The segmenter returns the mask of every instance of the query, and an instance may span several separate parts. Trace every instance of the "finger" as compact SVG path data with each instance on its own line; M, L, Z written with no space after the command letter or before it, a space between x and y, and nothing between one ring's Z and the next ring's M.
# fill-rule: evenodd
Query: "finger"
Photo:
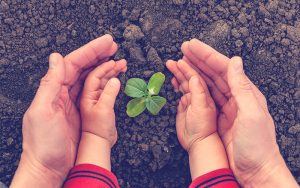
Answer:
M40 85L36 94L35 100L39 102L40 104L43 103L50 103L54 102L57 98L60 91L64 83L65 75L65 67L64 63L63 58L59 53L54 53L50 55L49 60L49 67L48 71L45 76L41 79Z
M201 108L201 107L205 108L209 106L208 97L202 84L200 81L199 76L194 76L190 79L189 84L191 95L191 104L192 108L196 109L197 108Z
M185 77L188 81L194 76L198 76L199 79L207 95L209 95L209 91L207 85L201 76L199 76L199 73L185 62L181 60L178 63L178 67L181 72ZM186 83L189 85L189 82ZM189 90L190 92L190 89Z
M114 69L115 63L116 62L112 60L110 61L109 61L100 65L93 70L87 77L86 81L85 82L84 89L84 93L88 93L99 90L101 82L101 79L109 72L113 69Z
M189 59L191 64L195 66L200 70L212 80L214 81L216 85L219 89L225 96L230 97L230 90L226 81L227 81L227 74L225 75L219 74L216 72L211 68L204 62L196 56L197 54L192 53L191 51L190 42L185 42L182 46L182 51L186 57L187 58ZM202 53L202 51L199 51L199 53Z
M221 108L225 105L228 100L225 96L218 88L212 80L208 77L201 71L199 70L198 72L205 82L208 88L213 99L219 108Z
M179 91L179 84L176 78L174 76L171 80L171 83L176 93L177 92Z
M98 38L92 41L80 48L74 51L69 54L64 58L66 66L66 78L65 83L70 86L72 86L77 80L79 76L79 75L82 71L87 69L95 64L100 60L108 57L115 53L117 49L117 45L113 43L113 38L109 35L105 35L103 36Z
M184 112L187 108L191 101L191 97L190 93L186 93L188 94L184 94L181 98L178 106L178 113Z
M198 75L198 72L190 66L184 61L183 60L179 60L177 64L178 69L179 69L184 76L186 80L190 80L190 78L196 75Z
M244 73L242 59L239 57L233 57L230 62L228 68L228 80L232 95L236 102L238 107L239 111L242 111L246 113L251 112L255 112L259 113L260 112L260 108L256 97L252 89L251 83L248 78Z
M101 83L99 87L103 89L110 78L111 79L112 77L116 77L122 72L126 72L127 68L127 61L123 59L121 60L120 60L116 62L115 61L115 65L112 69L107 72L106 73L101 79Z
M224 75L224 79L226 79L227 67L230 60L229 58L222 54L218 52L214 49L208 45L196 39L192 39L189 43L189 48L190 52L196 56L197 58L198 59L204 63L213 70L217 73L221 75Z
M97 103L98 108L99 107L103 107L109 109L113 109L114 107L115 101L120 89L120 81L116 78L111 78L107 83Z
M171 73L175 76L176 80L180 83L178 84L182 84L182 83L187 81L183 74L181 72L178 68L177 66L177 62L172 60L168 60L170 61L167 61L166 65L170 72L173 72Z

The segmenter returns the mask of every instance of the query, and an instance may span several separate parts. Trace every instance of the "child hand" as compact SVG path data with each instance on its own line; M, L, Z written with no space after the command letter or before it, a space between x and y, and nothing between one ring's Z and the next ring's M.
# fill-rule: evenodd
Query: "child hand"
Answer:
M173 73L175 77L171 80L173 87L174 85L175 90L180 90L183 94L179 103L177 112L176 123L176 127L178 139L183 148L189 152L192 147L194 143L202 140L208 137L213 134L217 132L216 121L216 108L214 103L210 95L206 84L197 72L185 62L181 60L177 62L169 60L167 64L168 69Z
M114 107L115 101L120 89L120 81L116 77L121 72L126 72L127 68L127 62L124 60L117 61L119 62L111 61L107 62L99 66L89 74L85 82L81 98L80 105L80 109L82 121L82 133L86 132L97 136L109 142L111 148L116 142L117 140L117 131L115 125L115 118Z

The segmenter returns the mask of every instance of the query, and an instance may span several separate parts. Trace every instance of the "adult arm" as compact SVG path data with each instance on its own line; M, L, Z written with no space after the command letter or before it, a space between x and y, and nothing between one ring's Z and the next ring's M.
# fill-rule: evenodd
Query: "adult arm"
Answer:
M229 158L230 166L242 186L247 187L271 187L285 187L299 187L288 169L280 153L276 140L274 122L268 110L266 99L256 86L252 83L243 70L242 58L236 57L230 59L197 39L194 39L181 45L185 60L198 69L198 72L202 75L209 87L213 98L220 110L218 118L218 131L226 148L226 151Z
M41 81L40 86L30 106L26 112L23 119L23 151L21 155L21 159L11 185L12 188L19 187L41 187L46 188L61 187L69 171L74 165L80 133L80 119L76 104L82 82L91 68L98 64L100 64L116 52L117 46L110 35L105 35L94 40L64 57L57 53L51 54L49 61L49 68L47 73Z

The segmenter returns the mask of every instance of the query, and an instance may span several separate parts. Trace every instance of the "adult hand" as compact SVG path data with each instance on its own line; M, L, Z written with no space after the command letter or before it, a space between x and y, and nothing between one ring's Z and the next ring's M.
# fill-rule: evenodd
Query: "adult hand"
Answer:
M286 166L279 150L276 140L274 123L268 111L266 99L254 84L249 79L244 72L241 58L237 57L230 59L215 50L209 46L195 39L182 44L183 59L195 67L205 80L217 105L218 105L220 112L218 116L218 130L226 149L230 165L241 185L248 187L264 186L267 187L297 187L296 183Z
M61 187L62 184L69 170L74 164L79 140L80 118L78 110L75 104L79 94L83 80L92 67L106 60L117 51L117 45L109 34L92 41L63 58L60 54L56 53L50 55L49 62L49 69L46 75L41 81L40 86L32 103L26 112L23 119L23 150L20 163L12 183L10 187Z

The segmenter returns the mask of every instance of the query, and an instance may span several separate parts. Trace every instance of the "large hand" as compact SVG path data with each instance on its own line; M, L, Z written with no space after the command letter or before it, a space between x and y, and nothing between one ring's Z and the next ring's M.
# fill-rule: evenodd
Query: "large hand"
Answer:
M274 179L274 173L277 172L285 173L289 180L285 186L290 182L289 187L296 185L285 164L280 154L276 140L274 123L268 111L266 99L263 95L248 78L243 71L242 60L237 57L230 59L216 51L207 45L195 39L182 44L182 50L184 54L184 60L187 61L197 69L199 73L203 76L209 87L213 97L220 110L218 118L218 130L221 136L227 151L231 167L240 182L244 186L259 185L258 183L264 183L272 177ZM276 186L280 187L280 183Z
M80 117L75 103L79 93L81 84L91 67L105 60L115 53L117 49L117 45L113 41L112 36L106 35L94 40L63 58L60 54L55 53L50 55L49 62L49 69L46 75L41 81L40 86L31 105L24 115L23 122L23 151L18 169L12 183L11 187L60 187L69 170L74 164L79 139Z

